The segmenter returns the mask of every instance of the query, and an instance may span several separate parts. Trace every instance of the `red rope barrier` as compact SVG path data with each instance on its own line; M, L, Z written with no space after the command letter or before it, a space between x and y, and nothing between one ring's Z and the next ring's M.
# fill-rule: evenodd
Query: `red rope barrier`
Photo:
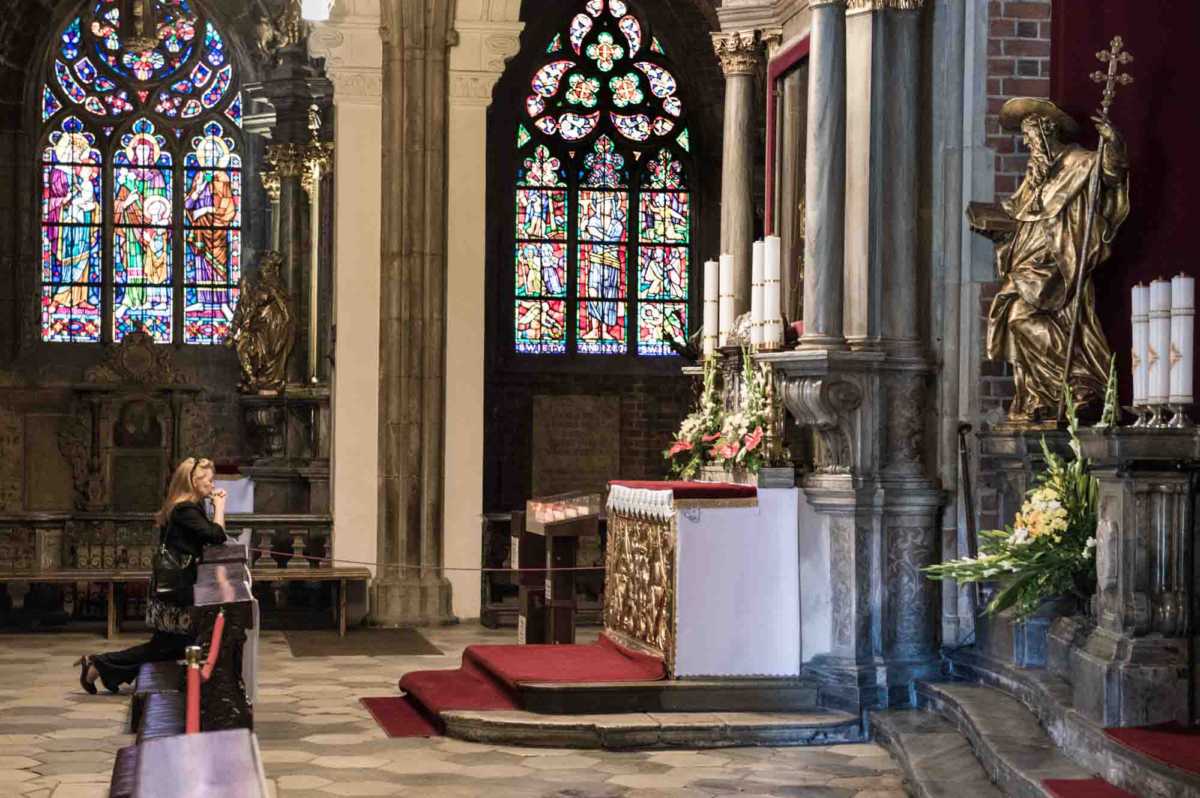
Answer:
M221 610L216 618L211 636L209 657L202 667L200 663L200 658L202 650L200 646L189 646L186 652L187 666L187 684L185 730L186 735L200 733L200 699L201 685L209 680L219 657L225 622L225 612Z

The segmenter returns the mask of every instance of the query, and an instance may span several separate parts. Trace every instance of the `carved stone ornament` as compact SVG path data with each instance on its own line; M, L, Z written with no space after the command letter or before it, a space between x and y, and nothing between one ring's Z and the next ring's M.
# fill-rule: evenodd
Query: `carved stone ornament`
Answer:
M121 343L109 349L103 362L87 370L84 377L87 383L108 384L134 383L138 384L171 385L190 384L190 378L176 366L173 355L174 350L170 347L156 345L153 338L143 330L139 329L127 335Z
M898 377L888 385L887 392L888 401L887 434L888 447L887 456L887 468L894 470L921 472L921 451L924 428L924 412L925 392L921 377Z
M799 425L814 428L823 447L817 462L817 471L824 473L852 473L854 466L854 439L850 415L862 405L863 392L857 384L844 379L826 378L786 378L780 381L779 389L784 403Z
M282 9L272 17L265 15L260 16L256 24L255 37L255 49L260 58L268 63L279 64L281 57L280 51L305 41L306 24L302 18L299 0L283 0Z
M77 413L64 419L59 429L58 440L59 450L70 465L76 494L75 499L76 507L81 510L95 509L103 505L105 492L103 475L98 471L91 455L91 427L84 414Z
M756 31L736 31L729 33L713 34L714 49L721 63L724 74L728 77L732 76L753 75L762 62L762 46Z
M280 178L288 177L297 178L304 174L306 149L304 144L288 143L267 145L264 156L270 171L272 171Z

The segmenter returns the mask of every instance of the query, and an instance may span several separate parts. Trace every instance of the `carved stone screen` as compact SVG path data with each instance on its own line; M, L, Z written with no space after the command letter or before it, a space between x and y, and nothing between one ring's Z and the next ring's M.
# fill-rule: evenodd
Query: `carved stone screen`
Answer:
M599 397L580 395L540 395L533 398L532 492L534 496L546 496L573 490L603 489L609 480L620 478L620 429L621 417L619 397Z

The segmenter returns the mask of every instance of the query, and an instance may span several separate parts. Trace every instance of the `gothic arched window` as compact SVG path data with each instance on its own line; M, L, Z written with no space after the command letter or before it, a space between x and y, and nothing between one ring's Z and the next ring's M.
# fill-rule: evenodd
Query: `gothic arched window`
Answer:
M46 64L40 106L43 131L41 154L41 335L44 342L117 342L141 326L159 343L216 344L225 340L236 303L241 261L241 176L240 137L242 101L233 64L221 33L193 0L154 0L147 6L122 0L91 0L79 14L70 18L59 30ZM130 19L121 18L126 9L134 9Z
M692 213L687 170L689 135L677 81L660 42L624 0L586 0L565 31L554 36L533 75L516 132L517 157L514 280L514 347L521 354L629 354L660 356L673 354L667 341L687 338Z

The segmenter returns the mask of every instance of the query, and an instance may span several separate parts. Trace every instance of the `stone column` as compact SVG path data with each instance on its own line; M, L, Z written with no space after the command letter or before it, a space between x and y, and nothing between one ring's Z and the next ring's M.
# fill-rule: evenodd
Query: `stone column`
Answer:
M846 23L847 53L845 275L847 293L845 334L852 347L862 349L882 348L909 356L917 352L920 295L917 274L917 201L919 74L921 45L920 18L924 0L848 0Z
M445 472L454 477L445 485L445 563L458 566L481 563L483 554L479 520L483 509L485 327L480 322L480 309L485 305L486 220L489 191L484 187L488 161L488 116L494 87L508 59L517 53L524 24L519 21L519 3L458 0L454 26L459 42L449 52L448 204L454 210L447 222L447 361L454 387L446 396L446 418L455 420L446 430ZM453 587L454 613L462 618L480 616L479 574L472 572L451 572L447 575Z
M382 184L379 164L382 148L382 48L379 0L343 0L336 5L330 22L315 25L308 41L312 56L325 58L326 73L334 86L335 159L334 172L334 312L337 331L333 388L333 475L334 556L351 561L377 562L379 429L363 420L379 418L381 219Z
M805 200L805 261L803 315L805 329L801 344L805 349L840 349L845 347L843 334L846 149L846 37L845 0L814 0L811 7Z
M758 104L754 91L755 75L762 59L762 46L756 31L713 34L714 46L726 78L724 121L721 214L721 251L734 257L734 274L735 316L750 311L751 257L754 229L753 201L754 149L755 109Z
M380 388L379 558L385 571L374 584L374 618L384 624L447 622L451 617L449 584L443 576L443 445L445 429L445 349L447 54L451 41L452 0L383 0L381 7L383 42L383 184Z

